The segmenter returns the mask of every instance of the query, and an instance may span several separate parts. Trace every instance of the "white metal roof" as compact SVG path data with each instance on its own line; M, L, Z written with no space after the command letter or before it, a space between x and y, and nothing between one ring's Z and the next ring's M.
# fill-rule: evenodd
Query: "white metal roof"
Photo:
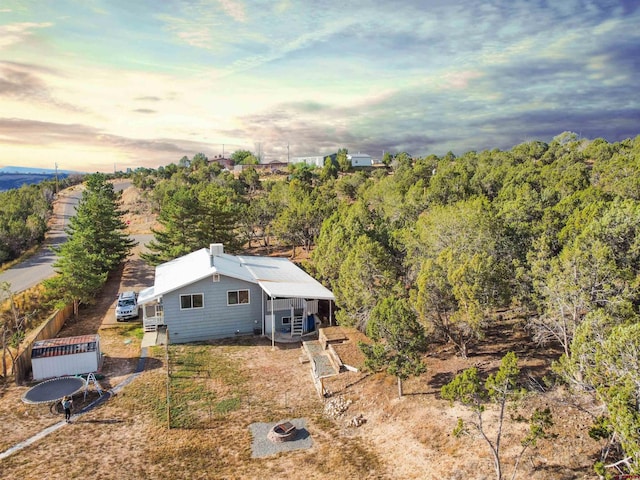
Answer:
M301 298L335 300L332 292L286 258L249 256L238 256L241 262L257 281L268 296L276 298Z
M216 273L249 282L259 284L268 296L275 298L302 298L335 300L333 293L289 260L285 258L253 256L236 256L223 253L215 255L212 260L209 249L204 248L156 267L154 286L141 291L138 300L138 304L144 304L159 298L163 295L187 285L191 284Z

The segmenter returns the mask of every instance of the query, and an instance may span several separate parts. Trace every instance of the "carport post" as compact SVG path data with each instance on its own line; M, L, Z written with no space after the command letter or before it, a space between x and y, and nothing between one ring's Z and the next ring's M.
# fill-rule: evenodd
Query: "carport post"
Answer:
M271 307L272 337L272 350L275 350L275 321L274 302L273 304L274 299L275 298L271 297Z
M331 300L329 300L329 314L330 312L329 318L330 322L330 326L332 326L332 305L333 301Z

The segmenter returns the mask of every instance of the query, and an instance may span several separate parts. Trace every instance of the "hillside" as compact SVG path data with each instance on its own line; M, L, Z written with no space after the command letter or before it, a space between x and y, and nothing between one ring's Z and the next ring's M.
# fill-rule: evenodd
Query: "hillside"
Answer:
M0 191L4 191L20 187L23 185L37 184L43 181L56 179L55 173L9 173L0 171ZM58 178L59 180L67 177L69 174L59 173Z

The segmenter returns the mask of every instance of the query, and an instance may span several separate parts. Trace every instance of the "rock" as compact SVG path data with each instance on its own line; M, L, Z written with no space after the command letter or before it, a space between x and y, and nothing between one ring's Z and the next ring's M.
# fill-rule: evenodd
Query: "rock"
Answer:
M329 417L334 419L340 417L343 413L347 411L352 402L352 401L343 397L337 397L333 398L325 403L324 414Z
M356 415L358 416L353 417L349 423L349 426L354 427L358 427L362 425L367 421L363 416L362 414Z

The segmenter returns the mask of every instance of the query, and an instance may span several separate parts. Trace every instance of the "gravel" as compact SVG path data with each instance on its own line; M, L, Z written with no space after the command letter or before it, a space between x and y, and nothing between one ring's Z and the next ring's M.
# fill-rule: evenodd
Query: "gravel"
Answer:
M310 435L306 428L306 422L304 418L299 418L270 423L254 423L248 426L253 436L252 449L252 458L259 458L274 455L281 452L312 448L311 447L313 443ZM279 443L275 443L268 439L267 436L272 427L279 424L287 421L291 422L297 428L297 434L294 440Z

